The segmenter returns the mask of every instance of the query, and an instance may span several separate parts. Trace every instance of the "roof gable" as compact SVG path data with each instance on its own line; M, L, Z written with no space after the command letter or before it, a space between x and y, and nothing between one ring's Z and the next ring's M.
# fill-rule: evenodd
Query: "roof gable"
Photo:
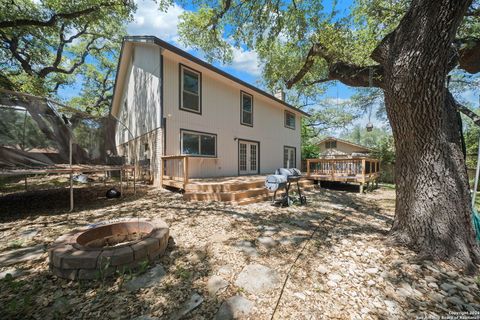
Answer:
M328 141L338 141L338 142L350 145L360 149L362 149L368 152L370 152L374 151L370 148L345 140L333 137L328 137L321 140L321 141L316 144L319 145Z
M279 99L271 94L260 89L228 73L196 57L191 54L160 39L154 36L126 36L122 44L122 49L119 60L115 82L111 110L112 113L112 108L116 95L120 65L122 59L125 43L148 43L157 45L163 49L178 55L194 63L212 71L249 89L269 99L286 107L291 111L298 113L304 116L311 116L308 113L291 105L284 101Z

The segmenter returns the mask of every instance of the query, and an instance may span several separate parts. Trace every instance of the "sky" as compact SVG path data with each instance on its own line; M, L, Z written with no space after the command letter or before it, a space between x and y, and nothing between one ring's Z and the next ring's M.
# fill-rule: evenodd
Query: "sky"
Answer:
M184 8L176 4L170 7L165 13L158 10L158 5L151 0L138 0L137 5L137 10L134 16L134 20L127 26L127 32L131 35L154 35L166 41L187 51L202 59L201 53L190 50L182 46L179 40L178 30L179 16L186 10L192 10L193 6ZM222 65L214 62L214 65L231 74L257 87L261 87L261 67L258 56L256 52L242 49L233 48L233 59L231 63L227 65ZM349 99L355 90L346 86L339 82L335 82L331 87L330 85L324 95L326 99L337 99L341 102ZM352 1L338 1L337 8L340 16L347 15ZM365 117L355 123L365 126L369 119ZM374 124L381 125L380 123L375 123L375 119L373 119ZM332 0L326 0L327 4ZM336 132L328 134L335 134Z
M186 10L194 10L193 6L182 7L177 4L170 6L166 12L158 11L158 4L151 0L137 0L137 9L132 22L127 25L127 32L131 35L152 35L157 37L185 50L202 59L202 53L183 47L179 41L178 29L179 17ZM218 63L213 64L231 74L257 87L261 87L261 67L257 53L253 51L243 49L233 48L233 61L227 65L222 65ZM323 98L335 100L337 99L341 102L350 99L351 95L355 93L355 89L349 87L344 85L339 82L334 82L326 91ZM352 0L338 1L337 5L338 15L340 17L349 14ZM474 107L478 107L478 92L471 90L462 94L462 97L467 101L471 102ZM77 94L79 89L74 86L63 90L63 98L67 99ZM368 116L366 115L352 125L359 124L364 127L368 121ZM375 126L383 126L384 123L377 121L373 115L372 121ZM326 0L326 5L328 8L328 3L334 0ZM341 132L330 132L328 134L338 134ZM376 114L374 109L371 114Z

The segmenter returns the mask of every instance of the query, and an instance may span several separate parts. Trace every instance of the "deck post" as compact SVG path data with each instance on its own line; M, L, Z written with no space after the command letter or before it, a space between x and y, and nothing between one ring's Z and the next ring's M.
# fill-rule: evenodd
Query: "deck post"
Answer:
M335 181L335 171L336 173L335 167L336 165L335 160L333 160L331 161L332 171L332 181Z
M307 159L307 164L306 162L307 168L307 176L310 176L310 159Z
M136 195L136 173L135 168L134 166L133 173L133 181L134 195Z
M163 188L164 170L164 165L165 159L162 158L164 157L161 157L160 162L160 188Z
M360 193L363 193L364 191L365 178L366 170L366 160L364 159L362 159L362 176L360 188Z
M73 162L72 143L72 138L70 135L69 142L69 166L70 172L69 176L70 184L70 212L72 212L74 208L74 203L73 184L73 171L72 166Z
M120 171L120 189L121 197L125 196L123 194L123 168L121 168Z
M188 156L185 156L183 159L183 181L184 189L185 191L188 183L188 175L189 165Z

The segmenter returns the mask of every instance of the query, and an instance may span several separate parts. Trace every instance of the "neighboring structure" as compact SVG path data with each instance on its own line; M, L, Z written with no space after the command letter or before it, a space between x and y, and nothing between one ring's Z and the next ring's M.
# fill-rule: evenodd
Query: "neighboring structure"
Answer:
M379 172L380 168L378 159L370 157L371 149L347 141L332 137L321 140L318 144L320 151L320 156L316 159L307 159L307 177L317 181L329 181L355 183L360 185L360 192L364 191L364 185L371 186L378 184Z
M320 154L320 158L334 158L357 157L368 156L372 151L371 149L348 141L332 137L327 137L318 143Z
M198 178L262 174L271 173L279 167L296 167L300 165L301 117L309 115L284 101L236 78L178 48L152 36L131 36L124 39L117 72L111 114L120 121L116 132L116 141L118 152L126 156L130 162L135 158L151 168L154 183L176 186L179 176L185 185L189 178Z

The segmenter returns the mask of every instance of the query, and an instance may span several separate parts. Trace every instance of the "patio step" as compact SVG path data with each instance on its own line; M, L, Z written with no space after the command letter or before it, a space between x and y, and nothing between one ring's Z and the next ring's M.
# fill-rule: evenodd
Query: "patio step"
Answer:
M232 183L228 182L224 183L221 182L196 184L188 184L186 188L186 192L203 192L218 193L236 191L241 191L245 190L263 188L264 186L264 179L260 180L248 182Z
M208 190L206 191L192 191L188 187L186 192L184 193L183 198L188 201L217 201L233 203L240 205L264 201L270 199L273 194L263 187L264 183L263 181L258 182L257 181L249 183L241 183L237 185L223 183L225 184L214 183L201 186L200 190ZM303 179L299 182L301 188L304 190L310 190L314 188L314 181ZM294 184L292 187L297 188Z
M252 189L230 192L186 192L183 196L185 200L194 201L213 201L236 202L242 200L246 198L255 197L261 195L268 195L269 191L264 188L256 188Z

